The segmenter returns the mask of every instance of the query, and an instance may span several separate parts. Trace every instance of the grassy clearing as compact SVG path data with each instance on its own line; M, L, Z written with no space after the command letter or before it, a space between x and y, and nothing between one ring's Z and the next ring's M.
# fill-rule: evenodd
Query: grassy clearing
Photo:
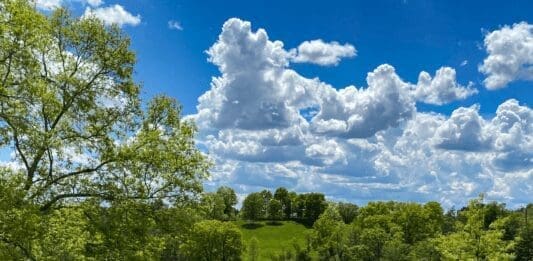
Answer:
M270 255L279 253L284 249L293 249L292 243L294 239L303 249L306 244L306 234L311 230L303 225L293 221L284 221L274 224L267 222L262 222L248 223L244 221L235 221L235 224L241 229L245 243L247 247L249 242L252 237L256 237L259 242L259 248L260 260L270 260ZM243 253L244 260L247 260L247 252Z

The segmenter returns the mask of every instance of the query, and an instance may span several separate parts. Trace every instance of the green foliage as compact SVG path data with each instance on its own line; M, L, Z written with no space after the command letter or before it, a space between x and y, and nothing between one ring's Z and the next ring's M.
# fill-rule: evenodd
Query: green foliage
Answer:
M325 199L325 195L321 193L306 193L308 194L304 194L304 207L305 205L304 214L304 218L310 223L308 224L313 224L318 218L325 210L327 206L326 200Z
M282 207L282 205L280 201L276 199L271 199L268 205L268 215L269 219L274 220L281 220L283 216Z
M482 260L486 259L493 260L513 260L512 247L512 243L507 241L502 240L503 235L502 220L493 221L488 230L485 230L485 207L483 203L483 196L470 202L467 209L462 213L466 219L466 223L460 223L457 232L442 236L437 239L437 248L444 258L462 260L469 259Z
M219 187L216 193L222 199L224 203L224 209L223 211L225 220L234 220L236 211L234 207L237 203L237 196L235 192L232 188L225 186Z
M226 207L224 200L218 193L204 193L201 198L200 206L203 212L206 219L226 220L226 217L224 211Z
M58 260L111 259L155 259L177 247L182 240L175 230L165 228L161 224L169 221L167 214L180 221L179 213L165 208L184 207L194 204L196 195L202 191L202 181L207 177L210 163L194 144L195 127L192 122L182 120L181 108L175 100L164 96L155 97L143 110L139 97L140 87L132 81L136 55L130 50L130 40L115 26L108 27L97 19L79 19L61 8L46 16L35 10L28 0L1 0L0 5L0 130L0 149L14 149L15 159L20 167L13 171L2 169L0 177L0 259Z
M259 260L260 249L259 248L259 242L257 238L256 237L252 237L249 242L248 249L247 247L248 259L250 261L255 261Z
M283 187L279 187L281 188L277 188L274 194L274 199L278 200L281 203L282 207L283 214L283 218L288 219L291 217L292 211L292 203L290 195L287 189Z
M243 219L254 221L258 220L264 217L264 208L265 210L263 196L259 193L251 193L244 199L243 204L241 210L241 214Z
M343 221L342 217L339 213L337 205L331 204L320 216L318 220L314 223L313 227L315 231L315 237L314 244L318 251L321 258L325 260L333 258L343 260L346 258L348 245L346 230L347 226Z
M338 211L342 218L345 224L349 224L353 222L353 221L356 217L359 209L357 205L351 203L347 203L341 202L342 203L338 203Z
M207 261L214 260L222 260L226 261L231 260L240 260L244 247L242 240L242 235L238 228L233 223L212 220L198 222L194 225L190 234L186 242L182 245L182 249L187 256L192 260L203 260Z

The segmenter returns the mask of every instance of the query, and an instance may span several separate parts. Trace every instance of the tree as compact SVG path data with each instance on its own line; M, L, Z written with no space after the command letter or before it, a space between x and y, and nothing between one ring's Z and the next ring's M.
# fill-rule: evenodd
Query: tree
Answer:
M241 209L241 213L243 218L248 220L255 221L260 219L264 217L263 213L264 205L264 199L261 193L250 193L245 199L243 202L242 208Z
M285 219L289 219L291 216L292 208L291 199L289 193L287 189L283 187L278 187L280 188L277 188L274 194L274 199L278 200L281 203L282 207L283 214Z
M347 226L343 221L337 206L332 204L326 209L314 223L313 227L315 232L315 238L314 243L317 248L322 260L336 259L339 260L345 260L348 246L346 230Z
M533 230L531 226L532 219L530 214L533 214L533 204L530 203L520 211L523 216L523 224L517 240L515 248L516 250L516 260L524 261L529 260L533 260Z
M291 205L293 206L292 209L292 214L299 219L303 219L304 218L305 204L305 196L306 195L302 194L297 195L295 192L293 195L292 193L292 201Z
M226 217L224 213L225 207L224 199L217 193L205 193L202 195L201 202L201 207L203 211L205 214L205 218L208 219L224 220Z
M202 189L201 180L206 176L209 165L204 156L194 144L195 125L180 118L181 107L174 100L166 97L157 97L148 104L146 112L141 111L139 96L139 86L134 83L132 75L136 56L129 49L129 39L115 26L107 27L99 20L90 18L82 19L73 18L65 9L59 9L49 16L44 16L33 9L28 2L20 0L6 0L2 6L3 36L0 42L0 79L0 141L13 149L24 174L23 188L27 197L40 205L43 212L62 202L83 198L98 198L106 200L121 198L153 199L158 198L176 199L185 197L188 192L197 193Z
M226 217L226 219L233 219L235 215L235 209L234 207L237 203L237 197L235 192L232 188L225 186L221 186L216 192L219 197L223 200L224 204L224 208L223 212Z
M120 238L130 237L128 248L119 246L109 251L123 251L120 256L143 250L144 255L157 255L160 243L152 218L153 211L146 207L164 200L168 205L183 206L202 191L202 180L207 177L210 163L194 144L195 125L181 118L181 108L175 100L161 95L142 107L139 95L140 87L132 80L136 56L129 48L129 39L115 26L106 26L98 19L73 17L64 9L59 9L46 16L36 11L27 0L5 0L0 3L0 117L0 149L13 150L18 169L2 173L0 183L10 187L4 191L10 191L18 198L2 198L0 224L10 227L0 233L0 250L8 248L12 255L24 259L66 259L71 254L93 246L112 248L109 244L102 245L98 242L70 240L66 234L79 234L79 239L87 239L81 231L93 231L105 242L116 235L99 230L99 224L117 224ZM76 222L64 221L57 216L68 206ZM68 255L60 251L41 251L49 242L68 251ZM107 205L106 221L86 217L104 210ZM123 215L138 217L134 222L122 222ZM72 231L60 235L52 231ZM76 242L74 247L60 242ZM139 229L146 231L150 233L134 233ZM28 221L35 225L28 226Z
M242 236L240 230L232 223L213 220L199 222L194 225L187 241L182 245L182 249L191 260L206 260L204 261L217 260L227 261L232 260L240 260L241 255L244 248L242 241Z
M459 222L457 232L442 236L437 239L437 248L441 254L446 259L462 260L466 259L485 260L509 260L513 258L511 251L511 243L506 241L502 240L503 234L503 220L493 221L488 230L484 230L484 221L485 223L484 212L485 208L483 202L483 194L477 199L471 200L467 208L462 211L462 214L466 220L466 223Z
M338 203L338 211L342 218L345 224L349 224L356 218L358 211L358 206L354 204L350 203L346 203L340 202L342 203Z
M282 205L279 200L275 199L271 199L268 205L268 218L275 221L282 219L283 215L282 209Z
M305 205L304 216L310 224L313 224L324 211L326 209L327 205L324 194L320 193L307 193L309 194L305 194Z

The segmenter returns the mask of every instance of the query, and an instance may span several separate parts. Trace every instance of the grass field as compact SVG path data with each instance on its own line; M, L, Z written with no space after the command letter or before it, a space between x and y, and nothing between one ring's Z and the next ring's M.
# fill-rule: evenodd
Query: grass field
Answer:
M259 248L260 260L270 260L271 254L281 253L283 249L293 249L292 243L294 239L303 249L306 244L306 233L311 230L303 225L293 221L284 221L277 224L271 224L267 222L258 222L250 224L244 221L235 221L235 223L242 231L244 241L247 247L251 238L256 237L259 242ZM243 253L244 260L248 259L247 251Z

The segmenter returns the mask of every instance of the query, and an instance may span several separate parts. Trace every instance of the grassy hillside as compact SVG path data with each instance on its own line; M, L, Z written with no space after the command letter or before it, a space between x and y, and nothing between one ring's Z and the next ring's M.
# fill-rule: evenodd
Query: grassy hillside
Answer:
M273 224L266 222L258 222L251 224L244 221L236 221L235 223L241 229L246 246L248 247L248 243L252 237L256 237L259 242L260 260L270 260L271 254L279 253L284 249L292 249L292 243L294 239L303 249L306 244L305 234L310 230L303 225L292 221L284 221L277 224ZM247 260L247 252L243 253L244 260Z

